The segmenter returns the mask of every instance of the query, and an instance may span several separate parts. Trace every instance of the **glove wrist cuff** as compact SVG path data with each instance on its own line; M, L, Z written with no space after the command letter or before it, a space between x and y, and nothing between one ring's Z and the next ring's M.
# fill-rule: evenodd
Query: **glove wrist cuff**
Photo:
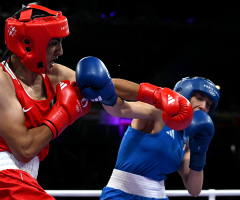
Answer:
M52 109L50 113L44 118L42 124L44 124L48 126L52 131L53 135L53 139L54 139L58 136L59 136L62 131L69 125L69 121L68 116L65 110L60 106L55 104Z
M112 96L110 98L106 100L102 100L102 102L101 103L108 106L114 106L116 104L118 97L117 93L115 91Z
M197 171L201 171L203 170L206 163L206 153L202 154L198 154L191 152L190 155L190 169Z
M161 88L157 86L147 83L141 83L139 88L138 95L137 99L136 100L147 103L153 105L157 104L156 103L157 98L156 97L156 93L159 91L157 90L161 91ZM159 98L158 100L159 102L161 98ZM160 104L162 104L158 102L158 106Z

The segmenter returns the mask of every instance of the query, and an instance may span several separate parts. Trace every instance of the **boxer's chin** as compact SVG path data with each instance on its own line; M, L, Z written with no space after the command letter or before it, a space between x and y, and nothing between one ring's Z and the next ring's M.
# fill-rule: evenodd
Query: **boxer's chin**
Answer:
M52 72L52 68L54 67L54 62L53 61L49 63L47 67L46 73L48 73Z

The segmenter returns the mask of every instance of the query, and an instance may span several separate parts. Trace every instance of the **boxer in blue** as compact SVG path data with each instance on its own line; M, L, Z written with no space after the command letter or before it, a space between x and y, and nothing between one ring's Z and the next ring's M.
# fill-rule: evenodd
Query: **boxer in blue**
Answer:
M84 97L92 101L100 101L107 112L114 116L120 117L133 118L132 122L125 133L120 146L115 167L109 181L102 191L101 200L109 199L150 200L167 200L164 183L168 174L177 171L180 175L186 188L191 195L197 197L201 191L203 183L203 171L206 160L206 153L211 140L214 134L214 125L210 117L216 108L220 97L220 93L217 87L209 80L201 77L185 78L178 82L173 91L169 89L157 87L147 83L138 84L128 81L120 79L112 79L103 63L97 59L92 57L88 57L81 60L78 64L76 70L76 77L77 83ZM193 109L193 117L191 114L191 109Z

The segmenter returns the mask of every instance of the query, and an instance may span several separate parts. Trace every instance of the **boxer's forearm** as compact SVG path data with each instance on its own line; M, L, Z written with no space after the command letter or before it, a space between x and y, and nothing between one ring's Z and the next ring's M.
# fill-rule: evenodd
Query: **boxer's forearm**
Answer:
M126 100L136 100L136 97L137 99L140 84L135 83L127 80L122 79L118 79L114 78L112 80L115 86L115 89L119 97Z

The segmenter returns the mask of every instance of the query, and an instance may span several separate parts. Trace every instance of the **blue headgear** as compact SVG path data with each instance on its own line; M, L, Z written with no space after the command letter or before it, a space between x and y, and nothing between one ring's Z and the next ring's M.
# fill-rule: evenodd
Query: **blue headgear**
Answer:
M212 104L208 114L211 116L218 104L220 97L220 92L219 90L213 82L208 79L201 77L185 77L187 78L183 78L181 81L177 82L174 88L174 91L178 92L182 95L189 100L195 92L200 92L208 96L213 102L213 104Z

